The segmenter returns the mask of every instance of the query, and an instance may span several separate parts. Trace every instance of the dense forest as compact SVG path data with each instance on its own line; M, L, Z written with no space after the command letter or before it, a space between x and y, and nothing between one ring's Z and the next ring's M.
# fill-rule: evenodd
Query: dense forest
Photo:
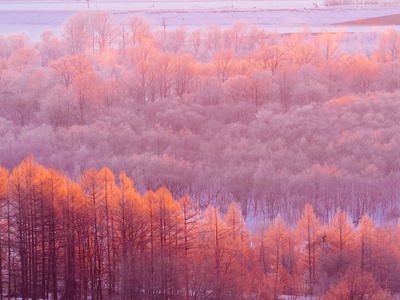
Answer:
M74 181L91 166L99 170L106 166L115 174L125 171L141 194L165 186L177 200L187 194L204 210L210 203L219 206L224 213L232 201L237 202L245 218L251 217L275 219L280 212L291 225L296 223L306 203L311 203L322 222L328 222L337 209L345 210L356 224L365 213L381 224L397 220L399 216L400 146L399 125L400 113L399 84L400 35L394 28L381 33L353 34L344 32L312 34L309 28L298 34L279 35L240 21L227 28L212 26L190 30L182 25L173 30L156 29L137 16L118 22L108 12L75 13L64 25L59 38L50 31L43 32L39 42L32 44L24 34L0 37L0 164L11 170L31 153L44 166L64 170Z
M117 179L109 169L89 169L75 181L54 168L46 169L29 156L10 172L0 167L0 258L0 299L15 297L38 299L277 299L281 295L313 295L332 300L368 299L385 300L400 292L400 227L392 225L380 226L364 214L356 228L345 212L337 209L327 224L320 222L311 205L306 204L295 226L287 226L279 215L271 222L262 222L252 234L246 228L244 219L237 204L232 201L222 218L219 209L210 205L202 213L187 195L176 201L165 187L139 195L131 179L122 172Z

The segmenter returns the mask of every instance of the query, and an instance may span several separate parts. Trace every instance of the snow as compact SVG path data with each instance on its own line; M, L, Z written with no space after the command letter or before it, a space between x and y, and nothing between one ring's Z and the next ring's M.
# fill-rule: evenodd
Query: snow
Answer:
M224 26L230 26L237 21L242 21L260 26L268 30L283 33L301 32L306 25L311 26L312 32L329 31L336 31L339 27L330 24L399 13L399 6L388 7L376 6L352 6L332 8L329 9L323 6L323 0L312 1L296 0L268 1L167 1L163 0L131 1L119 0L115 2L104 0L89 1L89 9L86 1L59 0L35 1L12 1L0 0L0 34L5 35L24 32L31 37L31 41L37 41L41 32L49 29L59 34L63 23L74 13L78 11L88 11L105 10L113 12L117 23L131 15L139 15L150 21L156 28L161 26L164 19L168 28L174 28L183 23L191 29L198 27L204 27L211 24L216 24ZM352 26L349 30L353 32L380 31L388 27ZM312 3L317 3L318 8L314 7Z
M175 1L161 0L133 1L105 1L97 0L95 1L89 1L89 9L105 10L109 11L122 10L151 10L155 11L160 10L179 10L183 11L190 10L208 9L229 10L248 10L249 8L266 9L295 9L314 8L313 2L322 7L324 2L321 0L312 1L308 0L293 0L271 1L220 1L216 0L212 1ZM51 11L58 10L65 10L69 11L86 10L88 5L87 1L56 1L52 0L42 1L12 1L2 0L0 4L4 10L43 10Z

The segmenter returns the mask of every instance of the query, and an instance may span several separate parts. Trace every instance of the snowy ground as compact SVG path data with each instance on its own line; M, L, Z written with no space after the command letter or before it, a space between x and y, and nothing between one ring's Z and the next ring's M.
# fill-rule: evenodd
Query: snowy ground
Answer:
M305 26L310 25L313 32L328 31L336 31L339 27L330 24L361 19L395 14L400 12L400 5L396 7L361 6L352 6L329 9L323 6L323 0L310 0L252 1L171 1L161 0L129 1L119 0L115 2L104 0L93 0L88 3L82 0L76 1L71 0L23 1L0 0L0 34L5 35L22 32L26 32L33 41L38 40L40 32L47 29L51 29L58 35L63 23L75 12L85 10L93 11L100 10L106 10L114 13L117 22L132 14L141 15L156 26L161 26L164 17L167 27L172 28L185 23L189 28L202 27L212 24L218 24L224 26L229 26L236 21L242 21L258 25L272 31L276 31L281 33L300 32ZM387 27L379 26L375 27L367 26L352 26L349 30L353 32L380 31Z
M314 3L321 7L323 6L323 0L278 0L262 1L258 0L252 1L240 1L236 0L228 1L221 0L203 1L195 0L193 1L165 0L126 1L122 0L113 1L107 0L92 0L88 1L82 0L75 1L71 0L58 0L26 1L2 0L1 7L5 10L24 10L28 9L41 10L76 10L91 9L106 10L110 11L121 10L175 10L193 10L206 9L229 10L233 9L240 10L252 8L265 9L309 9L314 8Z

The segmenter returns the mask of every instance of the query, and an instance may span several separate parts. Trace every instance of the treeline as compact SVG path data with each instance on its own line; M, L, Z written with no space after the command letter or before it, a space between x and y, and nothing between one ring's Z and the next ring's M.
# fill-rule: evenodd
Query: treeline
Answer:
M187 194L203 209L211 203L220 206L225 212L232 199L237 202L246 218L249 214L267 217L272 220L280 213L293 223L298 219L305 204L310 201L322 221L328 222L332 211L340 208L348 212L356 223L364 213L381 222L397 220L399 213L398 201L400 176L399 139L399 81L400 35L394 28L376 36L376 40L368 41L368 35L354 39L351 34L336 33L277 35L245 23L236 23L230 28L211 26L190 31L184 25L170 31L155 30L139 17L133 17L116 25L110 13L77 13L64 25L61 39L49 31L44 32L39 43L31 46L24 34L0 38L0 163L11 170L31 153L45 166L64 170L71 178L76 179L87 169L108 167L116 174L124 171L135 180L139 193L165 186L177 199ZM371 56L354 52L354 45L362 51L367 45L375 45ZM348 54L342 48L353 48Z
M400 3L396 0L324 0L324 4L327 6L347 5L389 5L398 4Z
M356 228L347 214L338 209L325 225L320 222L310 204L306 204L296 226L288 227L280 216L271 222L261 222L253 233L248 232L237 204L233 201L222 218L218 208L210 206L203 212L186 195L177 201L165 187L139 195L130 179L122 172L117 180L109 169L89 169L75 182L53 168L47 169L40 165L30 156L10 172L0 167L0 290L1 300L17 297L24 299L216 299L277 299L281 295L309 295L320 296L324 299L392 299L392 295L400 292L400 227L391 225L379 227L367 215L363 215Z

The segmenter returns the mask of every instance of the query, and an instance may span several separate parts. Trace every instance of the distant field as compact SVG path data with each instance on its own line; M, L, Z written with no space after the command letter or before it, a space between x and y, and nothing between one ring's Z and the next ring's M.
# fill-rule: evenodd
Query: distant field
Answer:
M190 1L170 0L150 0L132 1L120 0L114 1L106 0L72 1L74 0L62 1L58 0L36 1L14 1L0 1L0 7L4 10L78 10L93 9L113 11L118 10L150 10L154 11L161 10L190 10L209 9L228 10L271 9L310 9L318 7L323 7L323 0L274 0L264 1L260 0L250 1L226 0L204 1L194 0Z
M389 14L397 23L387 21L390 25L399 23L399 7L376 6L348 6L329 8L323 6L323 0L311 1L300 0L266 1L201 1L197 0L187 1L171 0L119 1L101 0L89 1L89 8L86 0L14 1L0 0L0 35L7 35L24 32L34 41L39 40L40 33L45 30L52 30L55 34L59 34L63 24L73 14L78 11L93 11L104 10L113 12L117 23L132 15L139 15L153 24L155 28L162 26L164 20L168 28L174 28L184 23L190 29L212 25L230 26L237 21L241 21L257 25L268 30L283 33L301 32L305 26L310 26L313 32L330 31L336 31L339 26L343 27L353 25L349 31L355 32L375 30L367 27L376 24L353 23L354 20L377 19L379 23L381 18L386 19ZM341 24L336 26L331 24Z

